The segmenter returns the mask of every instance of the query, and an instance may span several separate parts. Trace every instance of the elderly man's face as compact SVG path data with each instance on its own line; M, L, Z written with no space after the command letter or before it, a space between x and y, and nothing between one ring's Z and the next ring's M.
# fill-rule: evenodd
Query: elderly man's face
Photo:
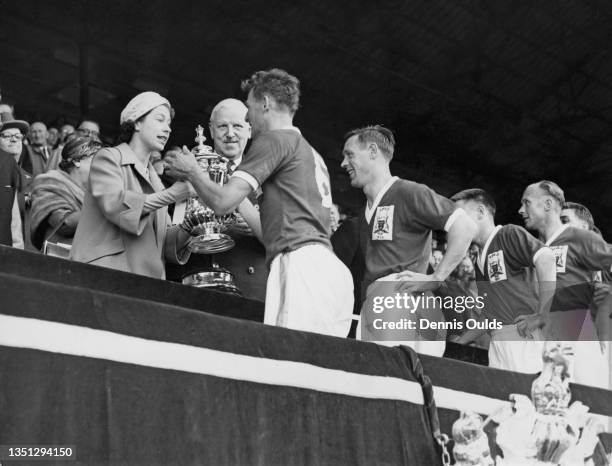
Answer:
M234 159L240 157L243 153L251 133L250 126L246 121L246 108L241 105L229 105L220 108L213 113L210 125L210 130L216 152L229 159Z
M21 154L23 148L22 143L23 134L16 128L10 128L0 131L0 149L14 156L17 156Z
M45 145L47 140L47 129L45 124L40 122L35 122L37 123L32 124L30 130L30 136L32 144L37 145Z

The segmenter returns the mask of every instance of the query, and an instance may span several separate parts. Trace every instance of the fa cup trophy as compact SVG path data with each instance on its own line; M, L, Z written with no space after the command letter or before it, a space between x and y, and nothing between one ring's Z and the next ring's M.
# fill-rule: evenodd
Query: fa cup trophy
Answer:
M195 196L188 199L183 222L183 227L191 233L192 238L188 246L192 252L203 254L212 254L224 252L232 248L235 244L234 240L228 235L223 233L236 219L235 214L218 215L199 198ZM182 277L182 283L199 288L207 288L227 292L241 296L242 294L234 282L234 275L229 271L219 266L213 259L212 265L195 272L191 272ZM196 129L196 139L197 145L192 150L202 171L207 172L213 182L221 186L226 183L228 176L228 160L215 153L211 147L204 144L205 138L203 134L204 128L199 124Z
M193 253L210 254L224 252L234 247L235 243L231 237L223 232L235 221L235 214L216 215L213 209L204 204L199 197L195 196L188 199L185 214L184 225L194 237L189 244L189 248ZM208 173L212 181L221 186L225 184L228 177L228 160L215 153L211 147L204 144L205 138L203 134L204 128L199 124L196 129L196 138L197 146L192 149L200 167L203 171Z

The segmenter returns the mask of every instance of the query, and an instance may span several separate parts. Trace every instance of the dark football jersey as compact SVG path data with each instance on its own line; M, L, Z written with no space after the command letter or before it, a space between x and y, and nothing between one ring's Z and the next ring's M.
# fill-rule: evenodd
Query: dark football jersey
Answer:
M495 231L491 234L478 258L475 269L478 290L478 294L484 298L486 317L498 319L505 325L513 323L516 317L521 315L532 314L537 311L538 299L535 289L535 285L532 278L533 274L528 274L528 269L533 268L538 252L546 246L530 234L524 229L515 225L496 226Z
M309 144L297 129L270 130L258 136L252 143L243 161L234 175L240 177L240 172L245 172L256 180L262 189L263 193L259 200L262 229L268 265L278 253L291 251L310 243L321 243L332 249L329 238L330 224L330 209L332 202L330 183L327 168L322 158Z

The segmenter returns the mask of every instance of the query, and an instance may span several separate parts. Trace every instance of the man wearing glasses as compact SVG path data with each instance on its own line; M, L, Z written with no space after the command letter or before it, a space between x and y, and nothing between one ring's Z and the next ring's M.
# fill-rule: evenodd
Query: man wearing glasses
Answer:
M0 124L0 243L23 249L24 245L21 213L19 207L19 198L18 193L22 185L21 176L17 161L22 151L22 140L29 130L29 123L19 120L11 120Z
M78 126L76 130L77 135L83 137L88 137L97 142L101 142L100 135L100 128L99 124L95 121L91 120L83 120Z

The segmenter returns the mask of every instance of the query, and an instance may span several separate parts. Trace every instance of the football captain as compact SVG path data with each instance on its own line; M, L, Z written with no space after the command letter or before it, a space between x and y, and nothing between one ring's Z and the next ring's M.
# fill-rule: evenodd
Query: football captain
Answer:
M328 172L323 160L293 124L293 118L298 108L300 92L298 79L283 70L272 69L255 73L241 85L248 94L246 104L248 108L247 119L251 125L253 141L242 162L227 184L222 187L212 182L207 175L201 172L193 155L184 147L183 153L174 153L166 157L172 176L190 181L203 200L219 214L230 213L240 205L239 211L254 230L258 231L259 214L243 199L261 186L264 198L260 206L263 239L270 271L267 284L264 322L268 324L343 337L348 336L353 308L353 290L351 274L344 264L333 254L329 237L332 199Z

